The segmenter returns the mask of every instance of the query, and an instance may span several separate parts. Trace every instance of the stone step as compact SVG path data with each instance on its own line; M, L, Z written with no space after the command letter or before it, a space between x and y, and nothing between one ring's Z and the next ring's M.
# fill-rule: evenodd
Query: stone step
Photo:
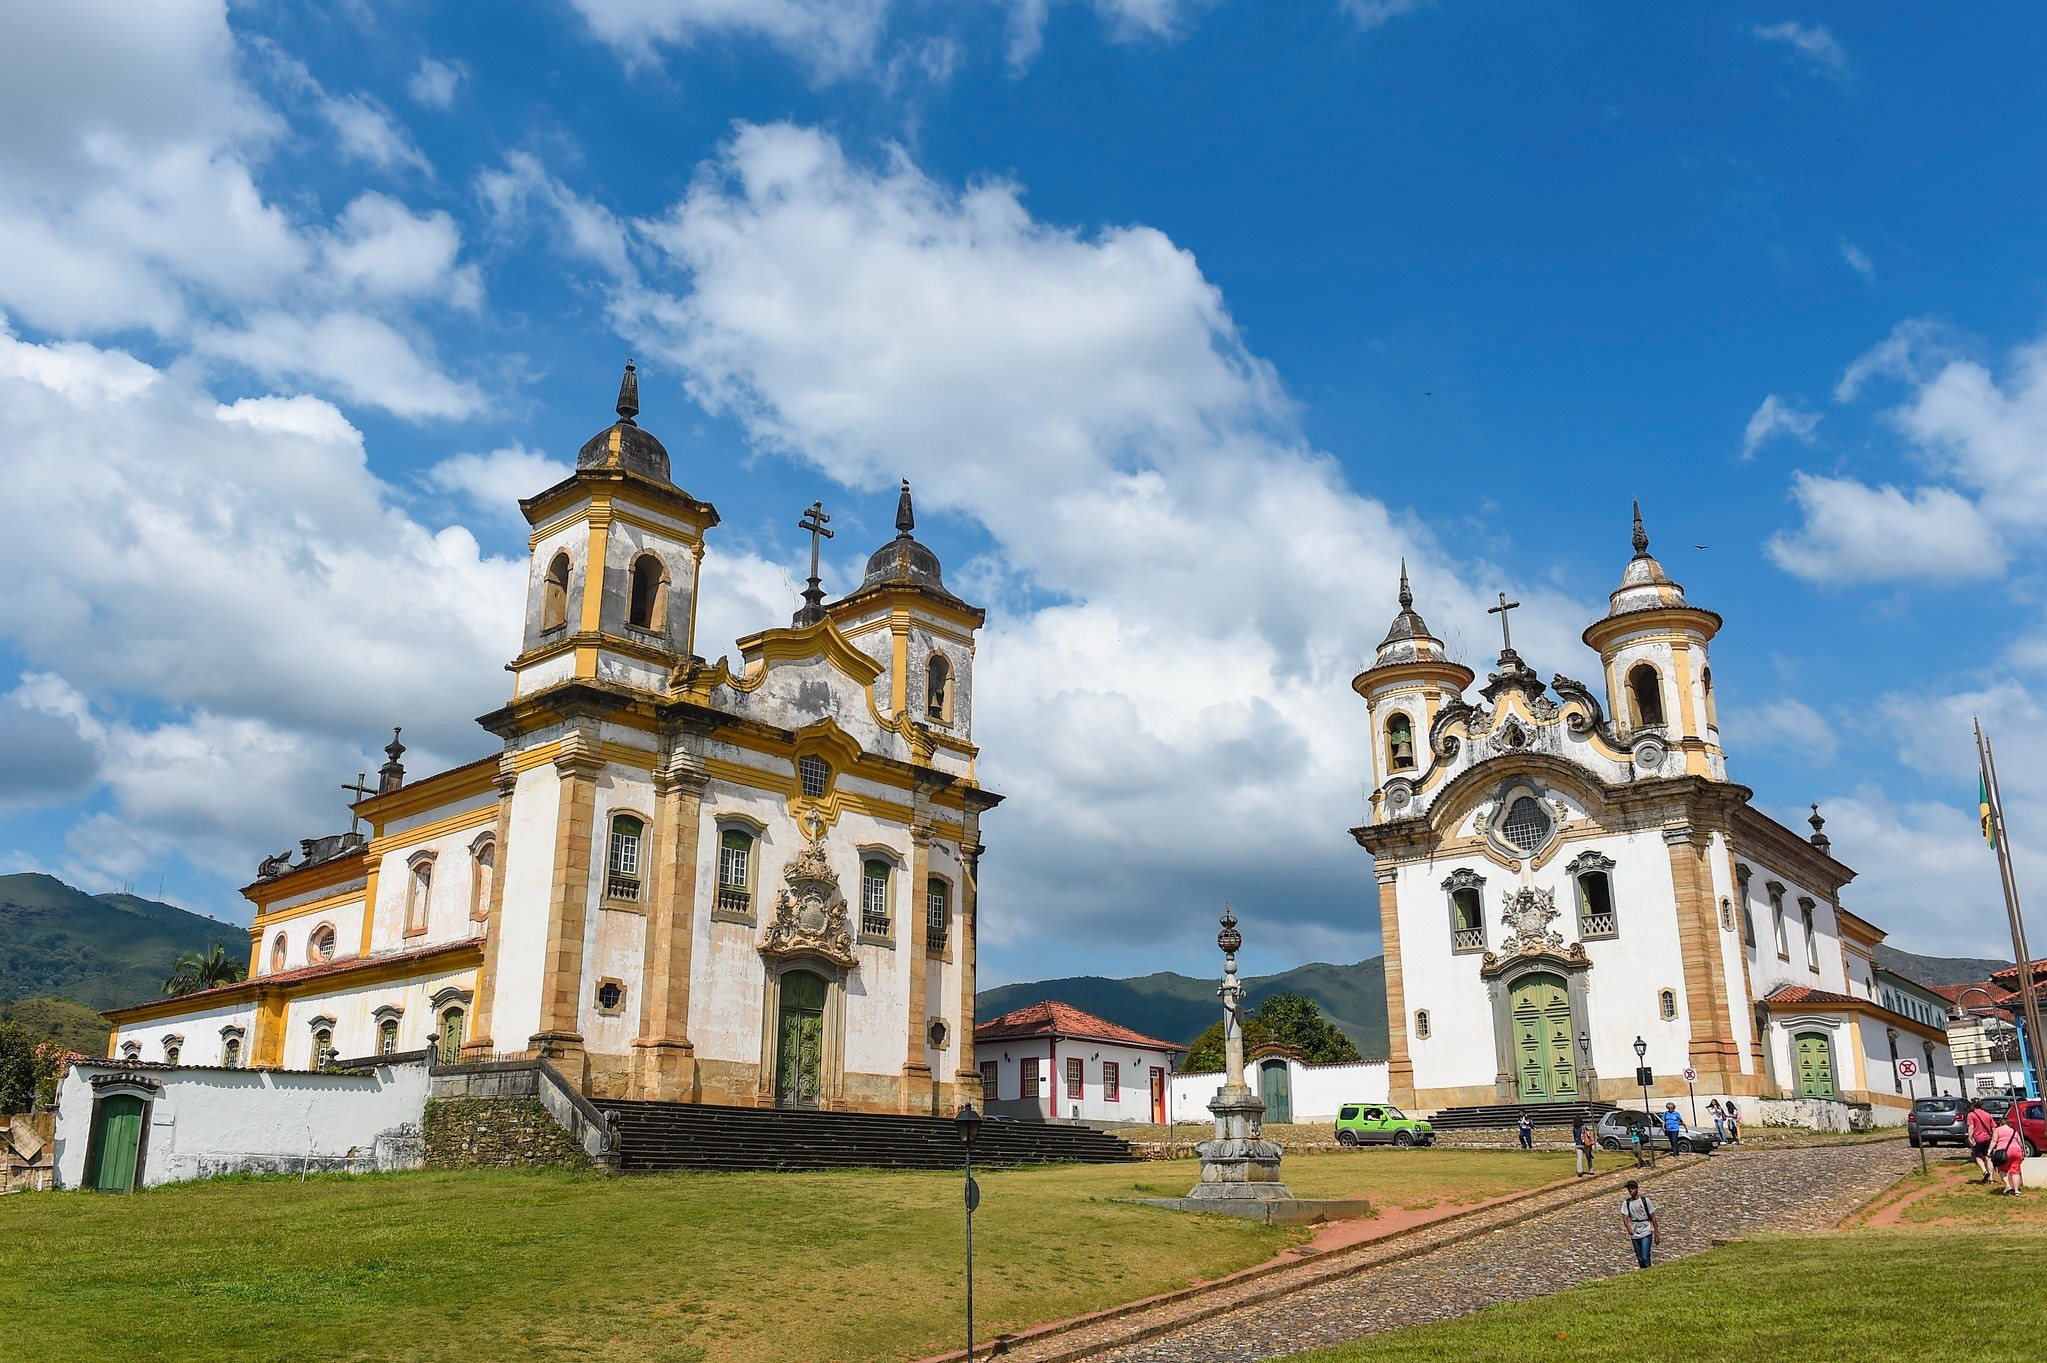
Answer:
M1589 1124L1618 1106L1610 1102L1590 1100L1580 1102L1558 1103L1478 1105L1446 1108L1434 1113L1429 1119L1435 1130L1443 1131L1514 1128L1523 1112L1528 1113L1537 1127L1568 1127L1575 1118L1583 1117Z

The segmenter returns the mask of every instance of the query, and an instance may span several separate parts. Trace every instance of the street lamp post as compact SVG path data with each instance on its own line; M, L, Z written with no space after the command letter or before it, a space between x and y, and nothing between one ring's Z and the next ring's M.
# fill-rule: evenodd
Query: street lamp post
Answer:
M1649 1149L1651 1166L1655 1164L1654 1116L1650 1104L1646 1063L1647 1042L1639 1033L1633 1044L1633 1048L1638 1058L1637 1079L1642 1089L1645 1116L1644 1143Z
M965 1154L965 1175L964 1198L966 1217L966 1287L965 1298L966 1320L966 1360L971 1363L974 1354L973 1257L972 1218L979 1202L979 1189L972 1172L972 1149L984 1117L969 1103L961 1107L955 1118L956 1129L963 1143Z

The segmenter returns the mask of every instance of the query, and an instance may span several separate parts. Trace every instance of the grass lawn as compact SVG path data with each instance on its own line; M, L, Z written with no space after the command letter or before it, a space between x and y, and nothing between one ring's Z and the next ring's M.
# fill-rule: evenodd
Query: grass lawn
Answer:
M1353 1344L1299 1355L1291 1363L1440 1363L1447 1358L1511 1358L1516 1363L1559 1363L1563 1360L1793 1359L1807 1363L1903 1357L1922 1349L1951 1352L1936 1342L1974 1331L2004 1341L2036 1340L2047 1327L2047 1296L2039 1291L2041 1255L2047 1251L2047 1234L2039 1231L1935 1232L1873 1231L1819 1236L1763 1236L1642 1273L1624 1275L1526 1303L1493 1308L1459 1320L1372 1336Z
M0 1356L8 1360L175 1359L553 1359L760 1363L913 1358L962 1339L960 1181L956 1175L908 1173L680 1174L624 1178L532 1171L234 1180L182 1185L125 1197L64 1193L0 1198ZM1192 1160L1138 1165L1066 1167L986 1174L976 1223L977 1321L981 1337L1103 1307L1249 1266L1306 1237L1304 1232L1115 1203L1118 1195L1182 1196L1197 1176ZM1285 1175L1302 1196L1362 1196L1402 1207L1477 1200L1564 1175L1567 1156L1513 1152L1377 1150L1293 1156Z

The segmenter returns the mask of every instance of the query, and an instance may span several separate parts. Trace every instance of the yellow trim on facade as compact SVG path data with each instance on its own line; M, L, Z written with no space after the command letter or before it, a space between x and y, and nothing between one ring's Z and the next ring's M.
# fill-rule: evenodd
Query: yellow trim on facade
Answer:
M373 825L373 837L380 835L384 825L431 810L440 805L483 794L491 790L498 757L492 755L408 783L391 792L375 795L353 806L354 811Z
M260 934L270 926L313 914L327 911L366 899L368 886L359 887L305 903L267 913L259 910L249 930L253 934Z
M370 842L369 851L372 856L379 857L393 850L495 822L498 802L494 799L490 804L410 829L405 832L379 836Z

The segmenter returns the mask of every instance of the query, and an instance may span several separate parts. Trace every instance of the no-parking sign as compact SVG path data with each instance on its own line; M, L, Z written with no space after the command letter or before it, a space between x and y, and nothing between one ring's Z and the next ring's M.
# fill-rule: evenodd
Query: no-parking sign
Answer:
M1693 1067L1686 1067L1683 1072L1684 1081L1689 1085L1695 1083L1698 1077L1697 1072Z
M1919 1061L1908 1058L1898 1060L1898 1071L1901 1077L1908 1079L1915 1077L1919 1071Z

